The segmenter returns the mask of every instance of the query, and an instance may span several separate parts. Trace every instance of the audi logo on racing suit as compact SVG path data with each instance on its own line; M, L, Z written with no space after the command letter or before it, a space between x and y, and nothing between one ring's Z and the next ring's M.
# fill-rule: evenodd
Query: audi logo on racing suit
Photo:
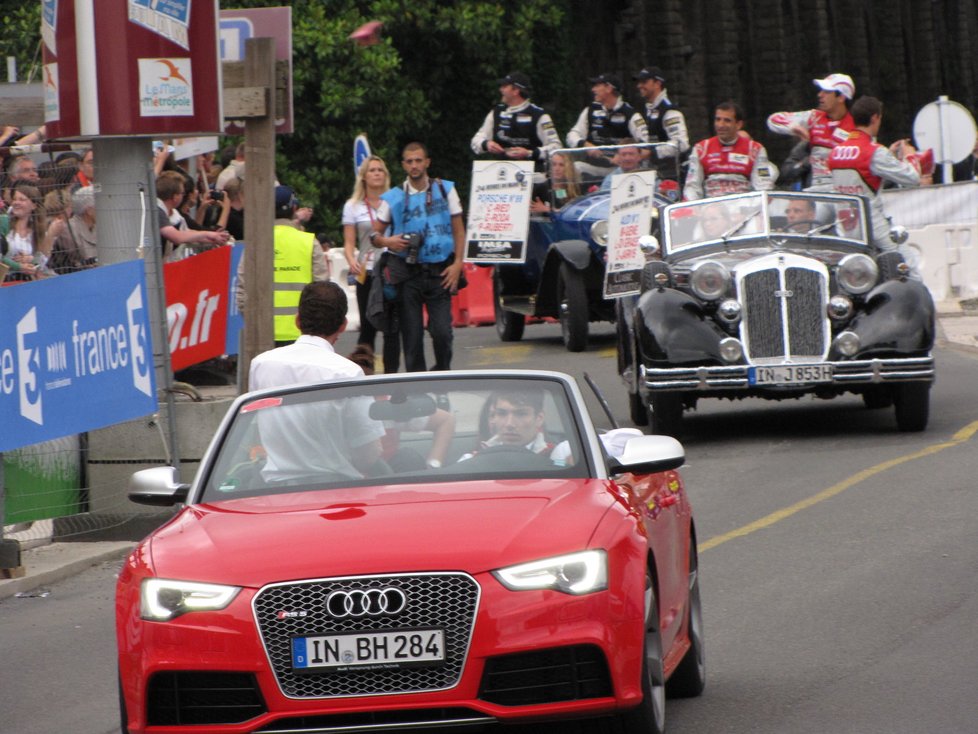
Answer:
M404 610L407 604L406 594L399 589L391 587L380 589L376 588L364 590L358 589L333 591L326 598L326 612L335 618L356 617L387 615L395 615Z
M840 161L853 161L859 158L861 150L858 146L836 146L831 153L831 158Z

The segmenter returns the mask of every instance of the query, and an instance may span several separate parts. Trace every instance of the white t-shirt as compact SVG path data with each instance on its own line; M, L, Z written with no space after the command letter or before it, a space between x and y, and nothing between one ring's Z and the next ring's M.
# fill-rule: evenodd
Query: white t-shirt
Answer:
M8 251L7 256L12 257L19 254L24 255L33 256L33 247L31 237L25 237L11 230L7 235Z
M298 384L309 384L361 377L365 374L360 367L350 360L336 353L332 344L319 336L301 335L293 344L263 352L251 361L249 376L249 389L254 390Z
M269 481L338 475L361 477L350 461L350 451L379 439L385 432L382 422L370 419L368 412L373 399L365 396L322 403L283 406L261 411L258 416L259 433L268 458L261 475ZM364 376L362 369L351 361L337 354L328 340L303 334L293 344L264 352L251 361L250 388L255 389L346 380Z
M373 246L368 237L373 230L373 220L389 222L391 217L389 205L386 201L382 200L377 208L373 208L365 201L354 201L350 199L345 203L342 215L342 225L355 226L358 255L361 262L365 263L368 272L372 271L374 261L382 250Z

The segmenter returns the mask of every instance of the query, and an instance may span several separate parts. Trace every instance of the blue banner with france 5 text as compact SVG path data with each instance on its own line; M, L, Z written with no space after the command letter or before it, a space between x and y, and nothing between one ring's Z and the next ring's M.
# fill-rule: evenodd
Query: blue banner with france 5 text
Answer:
M0 452L109 425L153 413L157 406L143 261L132 261L31 283L0 288L0 414Z

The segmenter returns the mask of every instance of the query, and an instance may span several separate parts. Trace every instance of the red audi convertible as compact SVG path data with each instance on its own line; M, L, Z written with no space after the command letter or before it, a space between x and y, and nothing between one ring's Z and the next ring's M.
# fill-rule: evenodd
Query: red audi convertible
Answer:
M666 695L697 696L706 682L694 522L678 468L685 462L682 446L671 437L643 435L633 428L597 432L578 384L565 374L531 371L487 371L392 375L244 394L235 401L209 448L193 484L178 484L170 466L135 473L129 498L148 505L184 505L173 518L143 541L122 566L116 604L122 732L352 732L461 727L584 718L595 731L649 733L664 730Z

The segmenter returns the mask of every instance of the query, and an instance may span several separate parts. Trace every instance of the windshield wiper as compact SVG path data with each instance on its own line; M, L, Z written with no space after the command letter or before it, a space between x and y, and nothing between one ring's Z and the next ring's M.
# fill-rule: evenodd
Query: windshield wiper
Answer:
M823 233L836 226L836 222L835 221L820 225L809 230L805 234L806 237L810 237L814 235Z
M761 210L759 206L757 209L752 212L741 221L722 234L720 238L725 241L738 232L752 219L760 213Z

